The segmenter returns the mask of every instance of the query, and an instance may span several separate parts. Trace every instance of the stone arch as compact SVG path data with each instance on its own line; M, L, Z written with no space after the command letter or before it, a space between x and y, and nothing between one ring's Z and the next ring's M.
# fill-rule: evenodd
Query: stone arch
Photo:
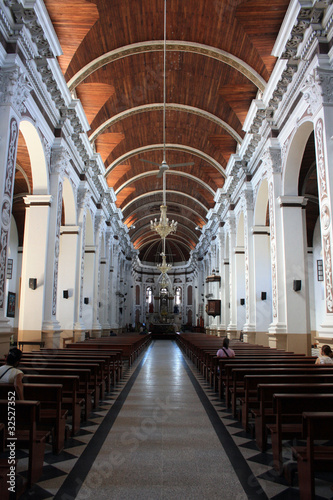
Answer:
M267 213L268 201L268 184L267 179L263 179L260 184L255 201L254 222L255 226L266 226Z
M29 157L26 164L31 170L31 193L24 197L25 204L29 209L25 210L24 231L21 276L20 306L18 324L18 340L33 341L40 340L44 316L47 267L47 258L49 231L49 220L51 203L48 159L45 151L44 140L33 122L27 118L23 118L19 126ZM33 291L29 287L29 279L32 275L36 280L36 287ZM33 309L34 314L30 314Z
M286 152L286 159L283 171L282 190L283 195L298 195L298 183L299 173L306 145L310 135L314 128L312 121L306 120L300 125L291 137L289 146Z
M70 181L67 177L64 177L63 186L63 216L64 222L66 226L71 225L77 225L77 208L75 195L73 187Z
M23 119L20 124L20 130L24 138L29 154L30 159L32 176L33 194L49 194L49 171L42 141L38 131L33 123L26 119Z

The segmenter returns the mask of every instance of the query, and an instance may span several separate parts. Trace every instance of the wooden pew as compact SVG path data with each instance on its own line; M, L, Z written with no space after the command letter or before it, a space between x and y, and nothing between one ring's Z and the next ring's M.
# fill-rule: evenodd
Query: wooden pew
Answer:
M30 374L24 373L23 382L24 385L28 383L33 384L62 384L62 408L68 410L72 417L72 422L71 435L73 436L77 434L80 429L81 415L84 405L84 399L79 396L79 375L59 375L49 374L45 375L37 374Z
M319 445L314 441L323 440L333 440L333 412L324 412L303 412L302 417L302 438L306 440L306 446L296 446L292 447L293 456L297 460L300 500L311 500L315 498L315 471L332 471L333 467L333 446L327 446Z
M315 358L311 357L299 357L296 355L290 355L286 356L279 354L264 354L262 357L256 354L254 357L237 358L231 359L219 359L219 373L220 373L218 385L219 395L221 400L223 397L223 381L226 387L225 389L227 405L229 405L229 389L232 378L231 374L232 368L242 368L244 365L247 369L251 365L254 367L259 365L263 366L278 365L278 364L285 365L297 364L298 363L304 365L315 365Z
M65 345L67 349L89 349L92 347L95 349L111 349L113 348L122 350L122 354L123 358L128 360L130 366L143 350L151 341L151 334L145 335L133 335L114 337L104 337L89 339Z
M89 385L94 394L93 407L97 408L100 399L103 394L104 397L105 389L105 384L103 364L102 362L94 362L94 363L79 359L75 360L64 360L60 359L56 360L44 358L40 359L36 358L32 359L28 358L21 358L20 367L24 373L25 367L34 368L59 368L70 369L74 368L83 369L89 369L91 374Z
M258 375L267 373L268 374L289 374L314 373L316 372L321 373L333 373L333 364L328 369L327 366L323 365L303 364L298 361L294 364L285 364L281 363L277 364L270 364L269 366L259 365L258 366L248 365L236 366L238 365L229 366L229 364L225 364L226 376L226 403L229 407L231 398L231 403L233 415L236 416L236 400L238 396L244 396L244 377L249 374ZM232 386L229 388L230 379L232 379Z
M333 411L333 394L280 394L278 393L273 395L273 412L275 415L275 423L266 425L271 435L273 458L273 466L279 473L283 473L283 465L282 448L283 440L290 439L297 437L301 437L302 433L302 413L306 411L312 411L315 407L317 411Z
M46 376L53 375L61 376L64 375L75 376L75 375L79 376L79 391L77 396L84 399L84 419L87 420L92 410L92 402L93 390L91 390L89 386L91 377L91 373L89 369L70 368L53 368L31 367L26 367L21 371L24 371L24 375L42 375Z
M52 441L53 453L58 454L63 450L65 441L65 433L66 419L68 411L62 408L62 385L58 384L23 384L24 398L26 400L36 400L40 402L39 419L38 430L46 430L51 432L52 436ZM0 399L6 399L8 393L16 390L12 384L0 384Z
M42 474L45 446L46 441L51 432L36 430L40 419L39 415L40 409L40 405L39 401L15 401L15 436L17 439L15 442L16 449L20 448L29 450L28 479L27 485L30 487L38 481ZM8 399L0 400L0 421L6 424L6 442L7 448L9 443L8 439L12 437L8 432L12 432L8 426Z
M266 428L267 424L275 422L275 417L273 413L273 395L276 393L312 393L316 392L327 393L333 392L333 375L325 375L315 374L317 375L288 376L280 377L280 383L276 382L272 383L260 383L257 385L258 399L258 408L253 408L250 403L249 411L251 411L254 417L255 437L256 443L260 451L266 451L267 447L267 432ZM267 377L261 377L261 379L267 381Z
M87 351L86 349L43 349L39 351L34 351L30 354L37 354L41 356L53 356L66 357L70 359L75 358L88 360L91 357L92 362L96 358L105 360L107 377L109 377L109 381L107 382L106 389L109 393L111 385L116 385L117 381L121 380L123 367L122 364L122 350L103 350L91 349Z
M219 384L219 374L223 372L223 365L227 362L237 362L242 363L248 360L252 362L256 360L261 360L274 358L277 359L311 359L314 364L317 357L307 357L302 354L296 354L289 352L280 352L274 351L269 348L264 349L240 350L234 349L236 355L235 358L227 358L229 357L219 358L216 356L216 352L208 351L204 351L204 362L205 368L204 372L208 381L209 379L210 385L214 386L216 391Z
M89 370L90 374L88 384L88 388L91 394L94 408L97 408L99 401L101 392L101 388L100 386L101 382L99 369L99 365L96 363L80 362L80 359L76 362L70 362L58 361L52 362L48 361L46 364L44 361L25 361L20 362L20 368L24 373L26 370L26 368L30 368L38 370L42 368L47 368L51 370L56 369L54 370L65 369Z

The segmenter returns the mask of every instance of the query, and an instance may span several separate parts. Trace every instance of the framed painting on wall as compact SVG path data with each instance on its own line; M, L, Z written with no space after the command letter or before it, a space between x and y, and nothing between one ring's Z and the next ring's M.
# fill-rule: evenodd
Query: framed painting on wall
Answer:
M15 310L16 294L12 292L8 292L7 311L7 317L14 318L15 316Z

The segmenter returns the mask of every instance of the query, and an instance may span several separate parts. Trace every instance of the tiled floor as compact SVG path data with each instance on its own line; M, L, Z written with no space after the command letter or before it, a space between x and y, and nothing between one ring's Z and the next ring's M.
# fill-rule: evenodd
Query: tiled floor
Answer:
M122 382L106 398L83 425L79 434L67 441L65 450L58 456L53 455L50 448L45 456L44 474L38 483L19 500L33 499L80 500L98 499L160 499L164 500L207 499L241 500L246 499L299 499L296 475L292 488L273 471L270 452L260 453L250 435L246 433L190 362L184 357L175 342L167 340L156 340L126 373ZM333 498L333 474L320 477L316 483L316 500ZM20 452L18 470L24 475L27 465L26 453Z

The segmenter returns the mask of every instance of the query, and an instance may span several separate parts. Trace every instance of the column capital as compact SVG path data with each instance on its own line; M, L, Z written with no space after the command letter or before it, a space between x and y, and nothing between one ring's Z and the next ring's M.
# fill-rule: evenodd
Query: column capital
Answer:
M263 168L267 170L267 172L270 176L274 174L278 174L281 173L282 161L281 152L281 148L279 142L271 140L267 147L262 156L262 160Z
M309 112L314 115L320 109L322 105L328 105L333 106L333 71L329 69L317 67L307 77L304 84L301 89L304 99L308 105Z
M69 166L70 156L66 148L61 145L56 146L52 147L51 154L51 161L50 166L51 170L51 174L58 174L63 177L65 170Z
M11 105L15 110L19 117L26 111L25 103L29 96L32 89L32 87L29 83L26 76L18 66L13 66L9 68L2 68L0 71L0 106L7 105Z

